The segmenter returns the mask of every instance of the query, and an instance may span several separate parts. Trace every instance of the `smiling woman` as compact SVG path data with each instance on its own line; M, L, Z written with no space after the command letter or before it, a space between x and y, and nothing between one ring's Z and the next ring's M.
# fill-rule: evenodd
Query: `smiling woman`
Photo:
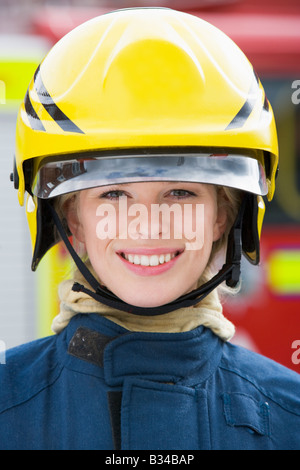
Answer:
M52 324L55 335L7 352L7 367L0 369L0 448L163 450L216 449L300 449L299 433L300 411L298 375L260 356L230 344L235 327L223 316L219 288L238 289L242 253L254 266L260 262L260 236L264 212L263 195L271 200L274 193L278 159L276 130L272 111L259 80L245 56L229 38L209 24L190 15L163 8L134 8L110 13L94 19L77 28L56 44L39 67L30 85L18 116L14 181L22 204L25 190L29 193L26 207L33 245L32 270L36 269L41 259L51 246L62 239L77 267L73 279L64 281L59 288L61 311Z
M126 303L142 307L157 307L168 303L196 288L210 258L213 242L218 240L225 231L227 219L224 206L217 207L217 192L215 186L196 183L147 182L126 184L112 187L95 188L81 191L78 198L72 198L66 208L66 218L69 228L77 240L85 245L88 257L101 283ZM109 220L104 216L104 224L108 224L108 232L99 234L99 215L104 212L109 212ZM185 236L192 225L198 235L192 250L190 240ZM161 213L162 217L152 216L158 209L162 209ZM174 209L176 200L176 209L170 218L170 209ZM139 218L135 219L136 209L140 210ZM199 206L201 211L204 218L199 219ZM192 220L187 220L187 209ZM121 222L116 229L116 221Z

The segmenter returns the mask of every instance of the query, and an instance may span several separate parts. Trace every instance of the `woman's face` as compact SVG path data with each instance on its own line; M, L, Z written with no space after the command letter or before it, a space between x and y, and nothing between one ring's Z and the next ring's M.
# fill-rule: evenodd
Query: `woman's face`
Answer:
M102 284L124 301L130 304L142 307L153 307L162 305L172 301L195 288L209 260L213 242L220 238L226 227L226 210L218 210L216 190L214 186L199 183L161 182L123 184L94 188L81 191L73 204L69 204L67 211L67 220L71 231L76 238L85 245L87 253L92 265Z

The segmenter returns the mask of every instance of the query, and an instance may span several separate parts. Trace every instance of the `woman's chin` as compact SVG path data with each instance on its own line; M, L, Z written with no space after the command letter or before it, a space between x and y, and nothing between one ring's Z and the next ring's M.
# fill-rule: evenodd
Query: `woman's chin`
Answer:
M143 298L144 299L140 299L135 296L131 296L125 295L127 296L119 296L119 298L128 304L132 305L136 307L145 308L159 308L159 307L175 300L177 300L175 298L167 297L159 297L161 298L153 297L149 296L147 299Z
M175 301L175 300L191 291L197 287L197 282L196 284L184 286L182 281L179 287L178 282L174 284L169 283L164 286L160 285L151 286L147 285L148 289L143 288L137 284L135 285L134 289L128 289L126 290L117 288L113 290L114 294L127 304L142 308L157 308Z

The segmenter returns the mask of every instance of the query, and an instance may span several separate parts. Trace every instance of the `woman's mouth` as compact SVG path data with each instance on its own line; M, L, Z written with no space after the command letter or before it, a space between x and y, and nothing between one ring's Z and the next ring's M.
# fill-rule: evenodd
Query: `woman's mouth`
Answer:
M128 268L138 274L143 275L149 275L162 273L173 266L177 259L182 253L185 250L175 250L177 251L155 253L131 252L127 251L118 253L121 259L125 263Z
M127 254L123 253L122 256L128 261L132 264L146 266L157 266L168 262L179 254L179 252L175 253L170 253L157 255L153 255L149 256L150 255Z

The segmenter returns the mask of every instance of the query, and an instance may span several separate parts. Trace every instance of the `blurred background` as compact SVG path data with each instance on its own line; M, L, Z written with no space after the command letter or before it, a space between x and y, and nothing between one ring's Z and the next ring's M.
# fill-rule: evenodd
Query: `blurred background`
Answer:
M295 349L300 342L300 4L299 0L202 0L147 1L143 0L88 0L84 2L77 0L0 0L0 237L0 342L8 348L50 334L51 321L59 308L56 292L57 283L70 272L70 263L62 245L56 247L45 257L36 273L31 272L31 246L24 208L19 207L16 192L9 177L12 170L14 150L14 135L17 110L37 66L42 58L57 40L80 23L95 16L115 9L137 6L160 6L169 7L194 14L210 22L221 29L235 41L247 55L261 79L276 116L280 147L280 165L275 201L267 205L266 217L262 235L262 265L257 268L244 263L242 268L243 282L240 295L225 302L225 313L237 327L235 342L269 357L300 373L300 356Z

